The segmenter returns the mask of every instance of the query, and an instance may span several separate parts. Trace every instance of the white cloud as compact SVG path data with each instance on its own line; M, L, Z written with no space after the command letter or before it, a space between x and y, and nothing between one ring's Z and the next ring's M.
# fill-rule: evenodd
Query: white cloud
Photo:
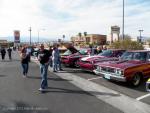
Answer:
M64 33L69 40L70 36L78 34L78 32L82 32L87 31L88 33L109 34L109 28L113 25L117 25L122 26L122 0L104 0L106 1L98 0L27 0L0 0L0 36L8 36L13 35L13 30L17 29L21 30L21 35L29 36L29 32L28 30L31 25L32 29L32 36L37 36L37 30L43 28L47 30L43 31L40 31L40 35L44 37L51 38L61 38ZM150 13L150 9L147 4L150 3L147 1L140 3L137 2L135 5L128 0L125 3L125 16L126 14L125 21L125 33L130 35L135 36L139 35L138 29L144 29L143 35L150 35L149 29L150 23L149 24Z

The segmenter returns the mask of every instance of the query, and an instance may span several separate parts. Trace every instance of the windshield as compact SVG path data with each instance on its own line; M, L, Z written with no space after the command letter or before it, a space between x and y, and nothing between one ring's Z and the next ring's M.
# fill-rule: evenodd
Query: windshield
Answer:
M80 52L79 53L82 55L86 55L87 54L87 50L83 49L78 51Z
M145 61L146 59L146 52L126 52L121 56L121 60L136 60Z
M102 53L101 53L97 55L109 57L112 56L113 53L112 50L103 50Z
M65 51L63 55L65 56L70 55L73 53L69 50L66 51L66 53Z

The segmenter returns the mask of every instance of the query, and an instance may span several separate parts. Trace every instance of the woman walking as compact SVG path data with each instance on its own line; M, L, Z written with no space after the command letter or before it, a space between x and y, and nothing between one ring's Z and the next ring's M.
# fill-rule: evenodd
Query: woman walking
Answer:
M27 77L28 69L28 65L29 61L28 56L26 52L26 48L24 46L21 51L20 58L21 56L21 63L23 70L23 77Z

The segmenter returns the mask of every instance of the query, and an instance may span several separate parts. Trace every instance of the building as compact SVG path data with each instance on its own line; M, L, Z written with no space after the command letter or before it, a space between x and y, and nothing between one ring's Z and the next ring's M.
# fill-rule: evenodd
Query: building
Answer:
M8 47L8 43L7 40L0 40L0 48L5 47L3 48L7 48Z
M79 35L71 37L71 42L76 46L82 45L82 46L91 44L100 45L105 45L106 43L106 35L94 34L88 34L85 36L79 36Z

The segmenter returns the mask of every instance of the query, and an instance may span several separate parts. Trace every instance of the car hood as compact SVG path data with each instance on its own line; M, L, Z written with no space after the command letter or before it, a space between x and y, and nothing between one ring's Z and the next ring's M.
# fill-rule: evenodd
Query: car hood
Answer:
M60 57L67 58L74 57L82 55L78 52L73 54L67 55L63 55Z
M82 58L81 61L89 61L100 60L102 58L103 59L107 58L107 57L96 55L94 56L90 56Z
M132 60L130 61L111 61L99 63L95 64L97 65L107 67L112 67L117 68L124 69L136 66L140 65L145 63L145 61Z
M66 48L72 52L72 54L77 53L79 51L73 46L67 46Z

